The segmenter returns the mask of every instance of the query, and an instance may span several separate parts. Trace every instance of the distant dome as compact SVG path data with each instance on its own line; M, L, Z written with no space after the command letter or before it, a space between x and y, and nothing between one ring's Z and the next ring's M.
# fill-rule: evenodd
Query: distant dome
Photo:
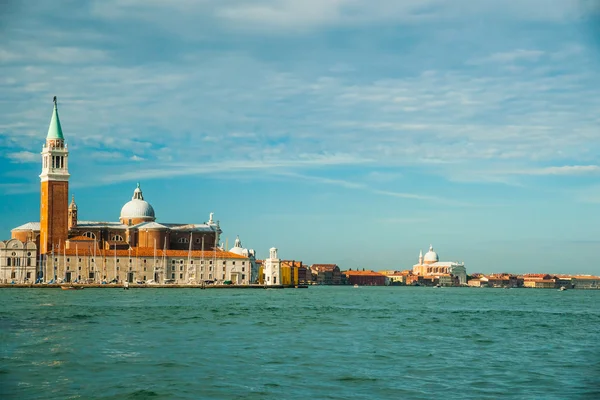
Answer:
M247 250L243 248L240 240L238 235L235 240L234 247L231 248L230 251L231 252L238 255L244 255L245 250L247 253Z
M432 246L430 245L429 251L426 253L423 259L424 263L434 263L439 261L439 258L436 252L434 251Z
M134 193L131 201L128 202L122 207L120 215L120 220L127 219L132 219L155 220L155 213L153 208L148 202L143 199L143 195L138 182L137 188L134 191Z

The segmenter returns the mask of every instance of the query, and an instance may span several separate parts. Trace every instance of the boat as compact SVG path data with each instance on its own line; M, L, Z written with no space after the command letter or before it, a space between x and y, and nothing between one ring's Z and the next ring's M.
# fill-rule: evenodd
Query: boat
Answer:
M359 285L358 284L354 284L354 288L359 288Z
M124 281L123 286L124 290L129 290L129 283L128 281Z
M60 286L62 290L83 290L84 288L82 286L66 285L62 285Z
M568 289L564 286L561 286L559 290L561 291L565 291Z

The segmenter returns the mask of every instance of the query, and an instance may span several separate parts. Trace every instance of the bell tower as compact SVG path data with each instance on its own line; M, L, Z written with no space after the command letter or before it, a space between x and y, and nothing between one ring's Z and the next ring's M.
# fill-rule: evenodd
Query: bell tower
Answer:
M40 226L40 254L46 254L51 252L53 248L62 247L67 239L69 226L68 211L68 182L69 178L68 167L68 149L65 142L57 110L57 99L55 95L53 112L45 144L42 150L42 171L40 175L41 183Z
M68 210L68 228L69 230L77 226L77 206L74 199L74 195L72 195L71 202L69 205Z

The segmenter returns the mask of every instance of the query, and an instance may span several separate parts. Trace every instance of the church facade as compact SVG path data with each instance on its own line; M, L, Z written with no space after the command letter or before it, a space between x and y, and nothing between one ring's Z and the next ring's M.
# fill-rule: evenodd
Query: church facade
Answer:
M234 284L250 284L258 281L254 250L242 249L239 240L231 251L226 251L219 243L222 230L211 212L208 221L201 223L169 223L157 221L153 207L144 197L139 183L134 190L131 200L122 206L118 221L92 221L79 219L79 209L72 195L69 203L69 150L62 131L55 96L53 111L45 145L42 150L42 163L40 199L40 221L26 223L11 230L12 240L0 242L0 281L5 282L77 282L112 283L128 282L196 284L214 282L230 282Z
M460 285L467 285L467 275L464 263L454 262L440 262L438 254L434 250L431 244L429 250L424 257L422 251L419 253L419 263L414 265L412 271L414 275L421 276L434 276L439 278L440 282L445 281L448 277L452 276L457 278Z

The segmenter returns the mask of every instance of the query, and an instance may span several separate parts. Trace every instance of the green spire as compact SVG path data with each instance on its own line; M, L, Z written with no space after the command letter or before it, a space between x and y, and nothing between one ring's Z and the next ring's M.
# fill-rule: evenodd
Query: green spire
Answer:
M57 107L57 99L54 95L54 107L52 116L47 135L47 139L60 139L64 140L64 138L58 114Z

